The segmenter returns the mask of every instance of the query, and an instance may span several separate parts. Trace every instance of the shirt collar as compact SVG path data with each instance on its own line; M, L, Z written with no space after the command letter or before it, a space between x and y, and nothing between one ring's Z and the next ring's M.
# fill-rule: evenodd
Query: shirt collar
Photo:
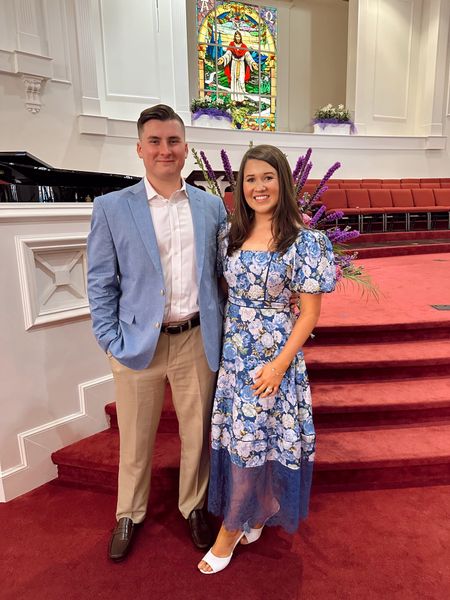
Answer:
M174 202L188 198L187 193L185 180L182 178L181 180L182 184L180 188L173 193L170 198L163 198L154 188L151 184L146 176L144 176L144 182L148 201L150 202L157 199L161 199Z

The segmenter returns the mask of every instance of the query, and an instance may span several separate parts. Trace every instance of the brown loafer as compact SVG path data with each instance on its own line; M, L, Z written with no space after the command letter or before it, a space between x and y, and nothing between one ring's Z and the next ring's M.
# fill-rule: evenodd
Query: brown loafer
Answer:
M131 518L125 517L119 519L116 526L113 530L109 545L108 554L110 559L117 562L125 558L130 548L134 528L134 524Z
M210 547L212 543L212 532L206 516L206 512L202 509L195 509L190 514L188 518L192 541L197 548L203 550Z

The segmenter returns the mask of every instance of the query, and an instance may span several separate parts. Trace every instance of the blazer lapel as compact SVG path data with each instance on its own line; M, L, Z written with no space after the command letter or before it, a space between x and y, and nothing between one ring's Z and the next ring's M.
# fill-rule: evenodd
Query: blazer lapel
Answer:
M193 223L196 256L197 274L198 282L200 282L202 273L205 255L205 216L201 201L200 200L195 187L188 185L186 187L188 195Z
M128 199L128 203L138 230L144 245L155 267L162 277L163 277L159 251L157 243L156 236L146 194L143 180L130 190L132 194Z

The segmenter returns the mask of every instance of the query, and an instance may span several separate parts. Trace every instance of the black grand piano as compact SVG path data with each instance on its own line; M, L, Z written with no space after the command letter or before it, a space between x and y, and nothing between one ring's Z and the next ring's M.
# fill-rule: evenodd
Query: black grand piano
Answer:
M52 167L27 152L0 152L0 202L4 203L33 202L92 202L94 197L130 186L139 181L139 177L132 176L58 169Z

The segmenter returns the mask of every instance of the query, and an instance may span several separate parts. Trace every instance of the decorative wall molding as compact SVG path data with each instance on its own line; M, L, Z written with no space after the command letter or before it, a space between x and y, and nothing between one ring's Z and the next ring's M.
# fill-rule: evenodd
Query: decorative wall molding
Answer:
M375 40L373 100L373 119L402 122L406 123L408 119L408 100L410 89L411 54L413 39L414 2L410 0L378 0L377 6ZM392 48L386 46L386 40L395 41L395 61L392 60ZM401 14L403 18L399 20L397 15ZM386 94L386 88L392 91ZM398 27L400 21L402 26Z
M59 0L42 0L43 4L43 15L47 32L48 42L48 54L53 58L52 65L53 73L52 80L61 83L70 84L72 79L70 62L68 21L67 14L67 7L66 3Z
M97 74L97 68L95 50L95 40L92 8L93 4L90 0L78 0L74 3L75 9L79 70L80 73L82 113L101 115L101 107L98 87Z
M16 236L15 240L22 300L25 326L26 330L56 322L83 317L89 314L89 307L86 284L87 270L86 245L87 233L52 236L47 235L25 236Z
M17 439L20 458L19 463L0 472L0 485L3 489L3 500L0 493L0 502L10 500L56 477L56 467L51 461L51 454L62 447L105 429L108 425L107 418L103 407L112 400L113 382L113 375L109 374L79 384L77 392L79 408L75 412L22 432L17 435ZM105 393L105 386L110 389Z
M0 205L0 223L39 222L62 222L85 221L87 225L90 220L92 212L92 205L84 203L44 203L40 204L34 203L22 203L14 204L6 203Z
M371 150L403 150L407 151L428 150L442 150L446 148L446 136L388 136L362 135L342 136L326 135L316 136L312 134L288 132L261 132L220 129L220 136L221 144L225 147L231 146L247 148L251 141L256 144L268 143L276 145L281 148L291 149L308 147L319 148ZM84 115L80 115L78 119L80 133L87 135L103 135L107 137L115 137L136 139L136 126L134 121L129 121ZM194 127L186 125L186 139L191 145L206 144L213 144L217 147L217 138L218 130L211 128ZM188 118L185 122L190 122L190 114Z
M12 4L14 5L17 30L17 41L19 45L19 49L28 52L39 54L45 53L46 40L45 31L43 31L42 23L40 19L39 8L39 4L32 0L17 0Z
M147 3L145 7L139 2L131 2L118 13L118 5L108 0L98 0L100 33L100 42L97 47L101 54L104 95L105 100L132 103L149 106L161 102L159 80L152 76L151 87L147 78L143 77L142 73L156 73L158 66L158 51L157 28L154 3ZM129 65L139 60L139 70L130 69ZM134 37L124 36L124 31L134 31ZM170 44L165 44L165 51L170 52ZM116 18L120 13L120 19Z
M43 79L45 78L33 76L25 75L21 77L25 87L26 100L25 105L28 111L29 111L33 114L40 112L41 106L40 96L42 83L46 80Z

